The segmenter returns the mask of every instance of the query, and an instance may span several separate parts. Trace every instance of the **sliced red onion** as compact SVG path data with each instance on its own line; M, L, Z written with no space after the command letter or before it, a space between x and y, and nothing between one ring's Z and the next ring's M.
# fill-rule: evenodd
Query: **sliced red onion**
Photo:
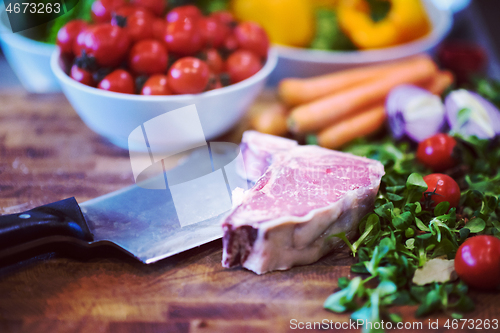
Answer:
M445 102L446 115L451 131L459 133L465 136L476 136L481 139L485 139L492 138L500 133L500 111L490 102L476 93L463 89L453 91L446 97Z
M445 124L445 113L443 104L438 96L434 95L427 90L411 85L400 85L392 90L387 97L386 102L386 109L390 129L394 138L399 139L406 135L414 141L419 142L442 131Z

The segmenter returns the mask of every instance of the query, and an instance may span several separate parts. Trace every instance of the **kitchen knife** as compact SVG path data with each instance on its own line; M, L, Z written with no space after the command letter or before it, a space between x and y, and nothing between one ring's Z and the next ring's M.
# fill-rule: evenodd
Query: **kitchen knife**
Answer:
M0 216L0 258L49 243L67 241L91 247L106 243L115 246L141 261L148 264L217 239L223 235L219 220L231 207L231 191L238 187L246 188L246 181L236 176L235 169L236 163L243 163L237 145L229 143L211 143L207 146L194 149L185 162L173 169L162 173L143 182L85 202L79 205L73 197L35 208L22 213ZM157 183L168 181L168 189L153 189ZM190 219L185 218L186 212L191 213ZM205 166L210 168L207 173Z

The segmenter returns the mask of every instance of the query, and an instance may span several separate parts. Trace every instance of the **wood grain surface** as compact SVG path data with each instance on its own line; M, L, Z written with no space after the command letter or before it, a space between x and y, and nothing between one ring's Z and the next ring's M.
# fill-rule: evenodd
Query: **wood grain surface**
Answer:
M144 332L294 332L292 320L307 322L348 320L349 314L334 314L323 309L322 305L327 296L335 290L338 277L350 275L349 265L355 260L345 251L329 255L314 264L259 276L242 269L223 269L221 265L221 241L216 241L151 265L145 265L105 247L90 253L62 246L46 249L49 253L33 257L35 253L28 253L11 262L2 262L0 269L0 332L107 332L111 333ZM88 129L73 110L63 95L30 95L20 91L0 92L0 214L16 213L33 207L73 196L80 202L111 192L133 183L128 152L112 145ZM476 310L466 318L500 319L500 300L498 293L471 292L471 296L476 302ZM440 326L435 332L445 332L443 325L448 316L442 315L419 319L424 328L404 331L426 332L429 321L439 320ZM413 316L416 307L400 307L393 309L402 315L406 322L417 321ZM243 124L238 128L223 139L238 141Z

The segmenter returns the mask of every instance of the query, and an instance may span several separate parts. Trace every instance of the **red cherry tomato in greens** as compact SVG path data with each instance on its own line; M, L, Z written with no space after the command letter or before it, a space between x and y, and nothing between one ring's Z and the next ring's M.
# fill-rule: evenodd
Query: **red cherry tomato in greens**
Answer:
M226 70L229 74L232 83L236 83L248 78L258 72L262 68L262 64L259 56L258 56L253 52L246 50L237 50L231 54L228 58L226 62Z
M169 87L174 93L181 94L196 94L204 91L208 83L210 71L208 65L202 60L192 57L185 57L176 61L171 67L168 74L168 83Z
M487 57L486 52L479 44L463 41L451 41L442 44L439 48L437 53L437 57L440 63L444 68L452 71L455 75L458 83L465 83L470 79L472 74L476 73L484 69L487 63Z
M430 168L434 171L443 171L456 165L458 163L452 155L457 143L455 139L447 134L440 133L426 139L419 143L417 150L417 159L424 165Z
M145 74L149 75L163 73L166 71L168 63L168 56L166 47L163 43L153 39L146 39L138 42L133 46L129 54L128 64L131 71L136 74Z
M500 239L489 235L479 235L467 239L459 248L456 254L454 263L457 274L466 284L472 287L480 289L493 289L500 285Z
M88 25L85 21L76 19L71 21L67 23L58 31L57 36L56 44L60 47L61 53L72 54L73 52L73 45L79 33L83 31Z
M171 95L172 93L169 88L167 83L168 79L166 75L160 74L156 74L147 79L141 91L141 95Z
M445 174L434 173L424 176L423 178L426 183L428 187L424 193L422 199L424 208L433 208L440 203L446 201L450 203L450 208L455 207L455 208L459 205L460 197L460 189L458 185L455 180L449 176Z
M98 88L109 91L121 93L134 94L135 90L135 85L134 80L130 74L126 71L122 69L117 69L112 72L106 76L104 78L98 85Z

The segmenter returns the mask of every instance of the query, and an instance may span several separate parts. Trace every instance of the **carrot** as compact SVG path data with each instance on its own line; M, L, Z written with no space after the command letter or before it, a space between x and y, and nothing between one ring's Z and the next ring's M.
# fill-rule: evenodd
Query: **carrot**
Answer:
M283 79L278 86L278 92L281 99L288 105L293 106L309 102L346 88L354 86L360 83L382 77L391 73L395 73L422 58L427 59L427 56L418 56L387 64L380 64L345 70L315 77L301 79L295 78Z
M258 131L263 133L281 136L285 135L288 131L287 126L287 110L283 104L278 102L266 105L265 108L253 113L250 118L251 126Z
M436 73L437 69L436 65L430 58L421 56L407 62L405 67L401 67L397 72L392 72L378 78L338 92L311 102L296 107L292 109L288 121L288 126L291 131L295 133L302 133L320 130L331 124L360 112L373 105L382 103L389 91L398 85L405 83L414 84L428 80Z
M317 134L316 140L320 146L332 149L336 149L356 138L368 135L376 132L384 125L386 117L385 108L383 104L372 107L364 112L338 122L326 128Z
M437 73L437 74L431 81L424 86L424 88L432 93L437 95L441 95L445 90L453 84L454 80L453 74L449 71L441 71Z

